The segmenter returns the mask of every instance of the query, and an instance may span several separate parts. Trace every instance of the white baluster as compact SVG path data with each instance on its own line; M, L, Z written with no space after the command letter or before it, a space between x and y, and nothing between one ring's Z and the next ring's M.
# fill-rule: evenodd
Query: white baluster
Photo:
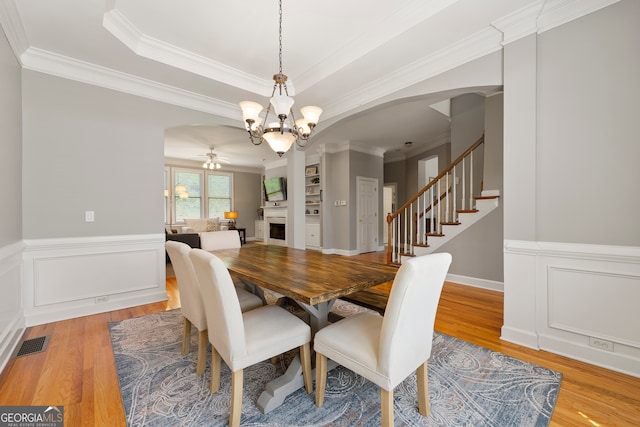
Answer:
M457 223L458 218L457 217L457 199L456 195L457 195L456 173L456 167L454 166L452 170L453 184L452 182L453 190L453 223Z
M463 158L462 163L462 210L465 210L466 202L466 176L465 159L467 158Z
M469 202L470 208L468 209L474 209L473 196L474 189L473 184L473 150L470 154L470 174L469 195Z

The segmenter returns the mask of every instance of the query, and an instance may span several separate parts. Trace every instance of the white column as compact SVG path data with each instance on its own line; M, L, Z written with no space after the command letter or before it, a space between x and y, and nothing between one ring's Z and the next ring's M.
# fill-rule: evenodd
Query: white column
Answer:
M527 241L534 245L536 240L536 180L537 102L537 36L535 33L504 46L504 175L503 179L504 191L504 232L505 246L504 269L504 324L502 330L502 339L538 349L538 342L536 326L535 257L528 251L519 251L513 252L509 250L509 241Z
M305 181L304 177L305 161L305 152L297 149L294 145L287 154L287 228L286 232L287 236L287 246L298 249L305 249Z

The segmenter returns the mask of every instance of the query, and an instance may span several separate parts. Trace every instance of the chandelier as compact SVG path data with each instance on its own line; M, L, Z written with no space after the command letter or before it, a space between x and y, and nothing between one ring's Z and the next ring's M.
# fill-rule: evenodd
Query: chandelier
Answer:
M292 109L295 100L289 96L286 83L288 78L282 71L282 0L279 0L279 72L273 76L274 84L270 102L267 106L264 118L259 116L263 108L259 103L248 101L240 102L244 122L251 141L255 145L260 145L264 139L277 154L281 156L288 151L294 142L300 147L304 147L318 122L323 109L315 106L308 106L301 108L302 118L296 120ZM270 113L273 117L270 122Z
M207 153L208 158L205 163L203 163L202 167L206 169L212 170L221 168L221 164L216 160L217 155L213 153L213 147L210 147L210 153Z

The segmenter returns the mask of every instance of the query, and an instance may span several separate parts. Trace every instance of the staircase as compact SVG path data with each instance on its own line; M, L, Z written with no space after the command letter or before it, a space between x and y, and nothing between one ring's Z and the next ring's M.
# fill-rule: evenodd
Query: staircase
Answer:
M386 250L387 263L401 264L404 258L423 255L433 252L479 220L498 206L499 200L499 191L481 191L482 180L474 177L481 174L482 170L484 135L470 147L398 210L387 216L388 243Z

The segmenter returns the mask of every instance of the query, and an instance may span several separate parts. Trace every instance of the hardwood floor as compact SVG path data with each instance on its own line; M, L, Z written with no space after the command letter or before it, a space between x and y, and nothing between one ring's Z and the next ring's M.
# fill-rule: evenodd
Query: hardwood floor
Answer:
M25 332L26 339L50 334L49 346L45 352L15 359L10 362L0 376L0 405L63 405L65 413L65 426L114 426L125 425L123 410L107 324L111 322L176 308L180 306L175 278L167 278L168 301L32 327ZM468 341L563 373L561 389L551 422L551 426L636 426L640 424L640 378L632 377L543 351L536 351L499 340L503 311L503 293L475 288L447 282L444 287L437 314L436 330ZM376 287L371 298L379 304L390 288L390 283ZM381 253L360 255L361 258L377 261Z

